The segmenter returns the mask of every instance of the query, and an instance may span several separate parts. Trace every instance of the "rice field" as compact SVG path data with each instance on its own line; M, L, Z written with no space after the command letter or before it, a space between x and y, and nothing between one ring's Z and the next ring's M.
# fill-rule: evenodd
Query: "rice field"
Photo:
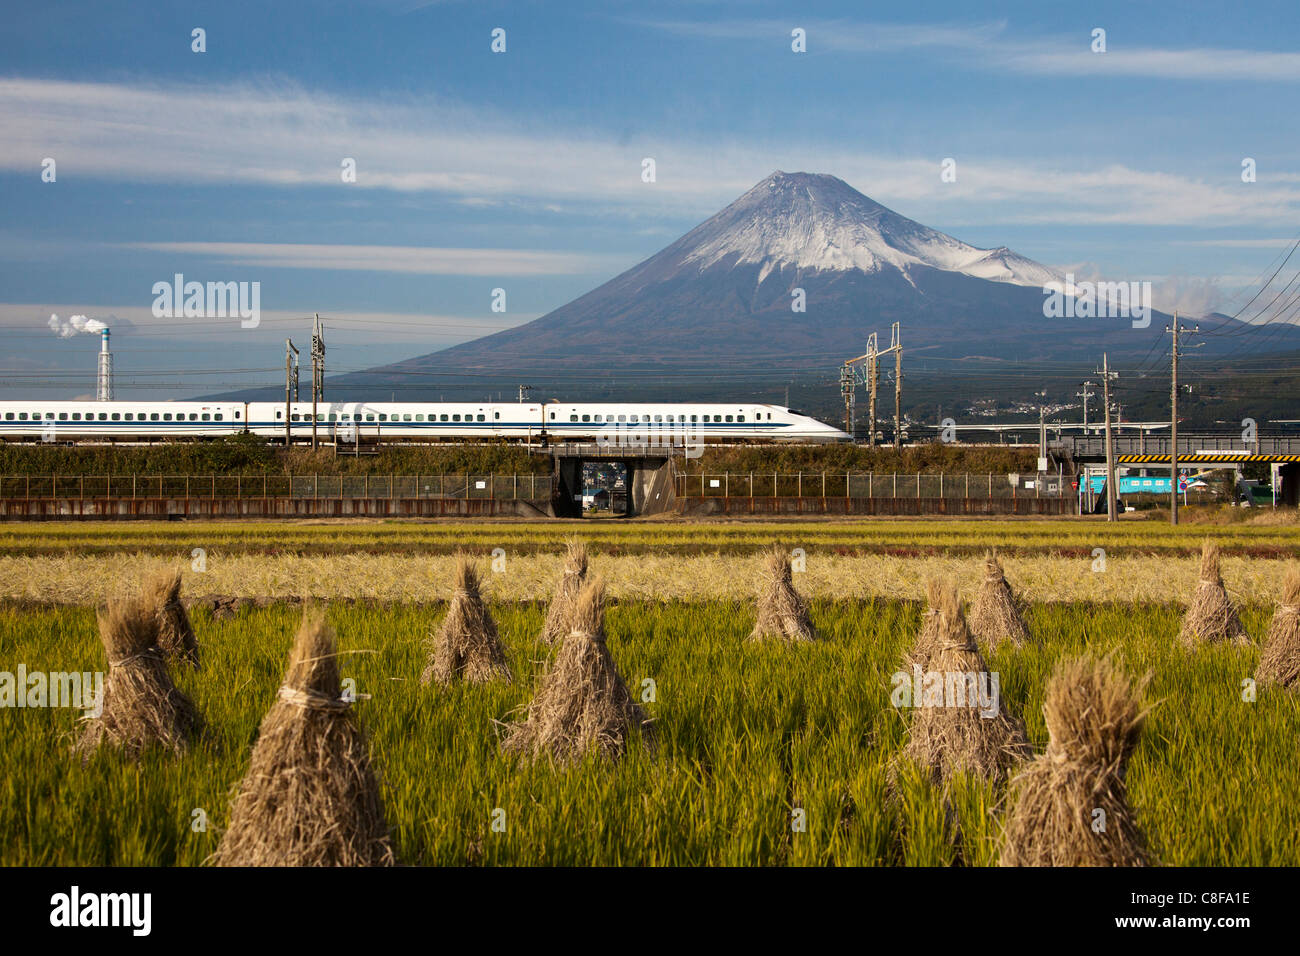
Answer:
M369 699L356 705L378 766L398 859L407 864L988 865L996 859L998 789L969 779L953 788L950 820L943 792L904 766L895 800L888 795L889 769L903 742L904 720L889 703L890 679L919 624L920 605L912 601L815 601L811 612L826 640L798 648L741 644L753 622L750 609L731 602L618 602L607 615L608 642L620 672L636 692L653 679L654 751L635 748L617 765L593 759L571 769L516 764L497 753L499 725L526 703L546 652L534 641L544 614L539 605L501 605L494 608L517 680L512 685L421 687L416 681L425 659L424 637L441 613L437 606L331 605L329 615L345 651L343 671ZM1131 673L1154 672L1147 698L1156 705L1129 771L1130 798L1159 862L1182 865L1295 865L1300 863L1300 767L1294 759L1298 695L1264 690L1255 702L1242 701L1240 682L1252 672L1259 649L1218 647L1189 653L1177 647L1178 609L1075 604L1031 607L1034 647L989 655L990 668L1001 675L1004 708L1024 719L1038 749L1046 742L1041 707L1044 682L1057 658L1084 650L1111 651ZM207 723L198 746L179 760L154 752L136 765L113 753L99 753L83 766L69 751L78 713L63 708L9 710L0 721L0 747L9 769L0 785L0 865L198 865L213 852L262 715L274 700L298 611L279 604L216 620L202 610L194 615L205 667L172 671ZM92 610L80 607L25 608L0 606L0 669L95 670L103 667ZM1243 618L1255 636L1267 627L1267 610L1252 607ZM803 809L806 831L791 830L795 809ZM499 809L505 832L490 828ZM200 810L208 828L193 828Z
M899 759L908 718L890 704L891 681L921 624L923 580L930 574L948 576L973 595L985 543L1001 541L1008 580L1027 600L1032 644L985 654L1001 681L1002 708L1024 720L1036 751L1047 744L1041 702L1056 661L1082 653L1108 653L1134 676L1150 672L1148 723L1128 771L1129 799L1157 863L1195 866L1300 865L1300 766L1295 757L1300 694L1261 688L1255 701L1242 698L1299 532L1289 526L1209 529L1225 548L1224 575L1253 643L1185 650L1176 642L1184 600L1196 583L1197 551L1208 529L1082 522L861 522L691 524L643 522L580 527L614 596L606 621L609 647L621 675L653 719L654 749L635 747L617 764L593 757L572 768L520 763L497 750L504 723L519 717L551 652L537 641L567 527L518 523L0 527L0 672L104 670L92 605L158 566L183 564L185 594L318 597L341 640L343 677L355 680L357 717L368 734L399 862L411 865L989 865L996 862L1002 787L967 777L945 791ZM70 752L80 713L67 708L0 710L0 865L200 865L214 852L263 715L275 699L300 608L278 601L219 616L200 603L191 612L203 656L203 670L170 669L205 721L205 730L188 755L146 754L138 764L102 750L84 764ZM429 636L445 611L456 547L506 550L505 571L486 574L489 597L515 678L512 684L419 686ZM807 551L807 571L794 576L824 640L801 646L748 644L761 548L775 538ZM189 569L190 549L207 539L205 572ZM1106 571L1093 571L1092 547L1107 548Z

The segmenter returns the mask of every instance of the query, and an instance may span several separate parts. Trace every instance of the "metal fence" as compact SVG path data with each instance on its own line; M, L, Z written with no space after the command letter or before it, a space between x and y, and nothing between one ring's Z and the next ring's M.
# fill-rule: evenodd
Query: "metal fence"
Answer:
M545 500L551 498L553 479L550 475L514 474L458 475L309 475L228 476L224 475L0 476L0 498L77 498L81 499L192 498L345 498L378 499L429 498Z
M1069 483L1056 475L1040 476L1036 474L994 474L944 473L922 474L821 472L776 473L727 473L677 475L677 494L687 497L797 497L874 498L981 498L1061 497L1063 484L1070 495Z

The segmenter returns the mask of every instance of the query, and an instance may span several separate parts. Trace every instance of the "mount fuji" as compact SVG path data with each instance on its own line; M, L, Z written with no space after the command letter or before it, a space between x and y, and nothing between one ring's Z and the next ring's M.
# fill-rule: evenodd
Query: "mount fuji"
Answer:
M1046 318L1044 285L1063 281L1056 271L1006 248L982 249L912 220L876 202L832 175L777 172L661 251L586 294L525 325L407 361L335 379L336 384L375 386L477 382L504 389L519 381L555 379L586 383L635 369L643 382L656 373L689 372L699 377L831 369L866 350L867 335L875 330L888 345L891 322L900 322L909 366L925 358L1097 362L1105 349L1115 358L1147 355L1163 332L1166 316L1152 310L1148 327L1136 328L1128 318Z

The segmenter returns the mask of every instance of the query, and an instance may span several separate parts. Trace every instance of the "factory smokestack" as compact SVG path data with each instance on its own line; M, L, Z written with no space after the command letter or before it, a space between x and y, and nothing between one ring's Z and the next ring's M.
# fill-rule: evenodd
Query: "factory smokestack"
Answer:
M100 330L101 340L101 351L98 358L97 401L112 401L113 397L112 374L112 356L109 345L110 330L106 326Z

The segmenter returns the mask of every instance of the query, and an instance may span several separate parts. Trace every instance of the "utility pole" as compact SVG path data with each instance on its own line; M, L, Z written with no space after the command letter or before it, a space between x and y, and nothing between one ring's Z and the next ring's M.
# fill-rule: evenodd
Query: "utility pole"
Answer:
M1116 480L1111 424L1110 383L1113 375L1108 368L1108 357L1104 352L1102 373L1103 379L1103 398L1105 405L1105 442L1107 505L1108 521L1117 521L1118 494L1115 484Z
M1174 311L1173 326L1167 326L1165 331L1172 334L1171 401L1171 445L1170 449L1171 467L1171 524L1178 525L1178 494L1179 474L1177 441L1178 401L1178 367L1180 351L1180 335L1199 333L1199 324L1190 330L1180 329L1178 312Z
M311 351L313 379L312 386L312 449L316 450L318 446L317 429L317 401L323 401L323 388L325 347L323 337L323 331L318 313L316 313L313 331Z
M532 386L528 385L518 385L518 400L521 405L527 400L529 391L531 390Z
M285 446L289 446L291 442L291 433L290 426L292 410L291 402L296 402L298 397L298 360L299 352L290 339L286 339L286 394L285 417Z
M877 413L877 400L879 373L879 354L877 333L873 332L868 338L867 365L867 379L869 390L869 447L875 448Z
M1083 402L1083 426L1085 438L1088 432L1088 404L1089 400L1095 393L1089 389L1095 387L1096 383L1089 381L1080 383L1083 390L1075 395L1082 398Z
M895 393L894 444L896 450L901 448L902 423L901 406L902 384L902 359L901 328L900 323L896 322L892 325L891 336L891 349L895 355Z

